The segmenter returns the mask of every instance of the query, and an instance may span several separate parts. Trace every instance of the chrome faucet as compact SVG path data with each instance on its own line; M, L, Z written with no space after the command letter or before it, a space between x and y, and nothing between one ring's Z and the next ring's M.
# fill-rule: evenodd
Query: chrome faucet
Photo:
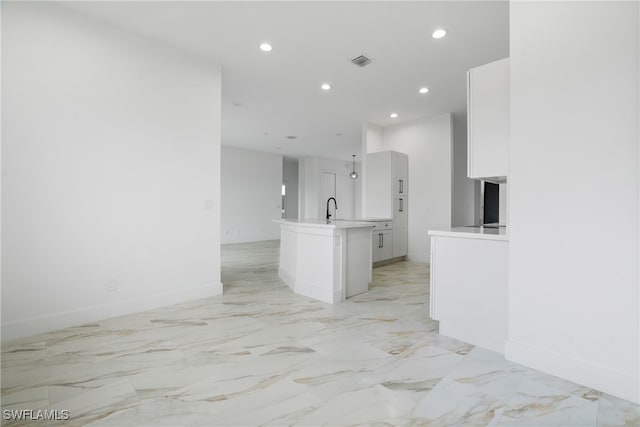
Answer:
M331 200L335 201L334 202L335 210L337 210L337 202L335 198L334 197L330 197L327 201L326 219L328 222L331 216L331 215L329 211L329 205Z

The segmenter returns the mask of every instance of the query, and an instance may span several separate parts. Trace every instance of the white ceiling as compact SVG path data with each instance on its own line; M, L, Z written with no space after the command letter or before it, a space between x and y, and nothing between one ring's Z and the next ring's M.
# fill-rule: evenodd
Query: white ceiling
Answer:
M74 2L65 4L75 9L222 64L223 88L222 144L294 156L313 155L348 160L360 151L362 123L367 121L382 126L422 117L448 112L466 114L466 69L508 56L508 2L457 1L295 2L142 1L138 2ZM375 61L363 69L350 63L350 59L364 53ZM448 29L446 38L436 40L431 37L433 30L441 27ZM273 44L273 51L267 54L257 48L263 40ZM319 87L324 81L333 84L332 91L324 92ZM427 95L419 95L417 91L422 85L431 88ZM400 114L397 119L388 118L391 111ZM298 136L294 141L286 139L288 135Z

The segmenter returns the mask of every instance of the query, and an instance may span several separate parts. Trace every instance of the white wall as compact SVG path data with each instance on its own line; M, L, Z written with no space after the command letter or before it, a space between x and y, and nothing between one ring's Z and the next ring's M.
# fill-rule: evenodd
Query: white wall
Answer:
M299 192L298 196L299 204L298 212L299 218L309 219L312 218L324 218L320 214L320 177L319 158L315 157L304 157L299 159Z
M452 212L451 224L453 227L470 225L478 223L480 208L480 182L467 178L467 118L465 114L452 114L453 136L453 172L452 195Z
M366 187L367 183L365 178L367 174L367 167L366 154L369 152L373 152L384 151L384 132L383 127L377 126L373 124L364 122L362 129L362 149L360 158L361 162L361 170L360 177L361 181L360 190L360 195L359 200L361 200L360 206L366 207L367 203L366 199L367 195ZM361 213L359 216L363 216Z
M2 339L8 339L220 293L219 237L220 88L221 80L219 67L111 26L84 17L52 3L3 3L2 8L2 204Z
M346 161L315 157L304 157L299 159L299 217L308 219L315 218L325 218L326 212L326 200L321 200L320 178L323 172L334 172L336 176L336 198L339 209L336 213L336 218L354 218L361 210L361 200L357 195L361 194L360 188L362 180L361 176L354 180L348 177L352 167L352 161ZM361 169L361 164L356 162L357 171Z
M408 258L415 261L429 262L430 242L427 233L429 229L446 229L451 227L452 213L452 129L451 114L446 114L424 118L383 128L383 149L408 153L409 167ZM373 152L367 145L368 152ZM375 148L380 148L376 143Z
M509 195L508 186L507 182L499 184L499 224L508 225L508 193Z
M285 218L298 218L298 195L299 191L298 180L299 166L297 158L292 158L284 157L283 160L282 170L283 182L286 186L285 208Z
M365 139L368 152L377 152L385 150L384 129L385 128L368 123L364 125L363 132Z
M280 155L227 146L223 146L221 152L221 237L222 243L246 242L279 239L280 235L280 227L272 221L281 218L283 159Z
M639 403L640 361L639 192L639 15L638 2L511 2L511 136L509 189L510 197L509 312L510 320L506 358Z
M362 210L363 194L363 188L364 182L363 178L364 174L363 173L364 161L355 161L355 170L359 175L357 179L353 181L354 193L354 218L362 218L363 216ZM351 169L353 169L353 165L352 163Z

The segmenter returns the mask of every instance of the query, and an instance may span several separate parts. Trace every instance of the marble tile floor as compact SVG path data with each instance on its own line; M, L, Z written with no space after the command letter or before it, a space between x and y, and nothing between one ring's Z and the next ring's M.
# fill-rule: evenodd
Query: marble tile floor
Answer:
M539 427L640 426L640 407L615 397L505 361L501 355L437 334L437 324L428 317L428 266L405 261L376 268L370 291L339 304L331 305L293 294L277 277L278 241L223 245L222 256L223 295L2 343L2 425L67 426L358 426L534 426ZM6 421L6 410L69 410L69 421Z

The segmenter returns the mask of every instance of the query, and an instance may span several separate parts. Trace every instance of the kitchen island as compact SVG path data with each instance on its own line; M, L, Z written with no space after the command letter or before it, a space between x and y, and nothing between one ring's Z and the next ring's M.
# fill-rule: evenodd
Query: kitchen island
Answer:
M279 276L294 292L309 297L328 303L336 303L350 297L367 291L371 277L371 236L372 224L358 221L305 219L283 219L273 221L280 224L281 228Z
M504 354L504 343L507 337L508 303L508 236L504 227L458 227L445 230L428 230L431 241L430 276L430 318L439 321L439 333L448 336Z

